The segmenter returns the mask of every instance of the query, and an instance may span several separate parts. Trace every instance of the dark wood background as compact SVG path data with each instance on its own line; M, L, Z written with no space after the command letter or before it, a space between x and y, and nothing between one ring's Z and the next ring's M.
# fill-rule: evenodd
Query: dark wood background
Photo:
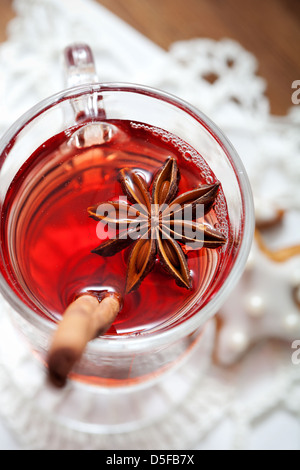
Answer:
M300 80L300 0L96 0L142 33L163 48L167 50L171 42L199 37L206 37L215 39L230 38L238 41L244 47L255 55L260 63L258 73L267 80L268 86L267 94L271 104L271 111L275 114L284 114L291 105L291 85L294 80ZM0 0L0 41L4 41L6 37L6 25L13 16L12 0Z

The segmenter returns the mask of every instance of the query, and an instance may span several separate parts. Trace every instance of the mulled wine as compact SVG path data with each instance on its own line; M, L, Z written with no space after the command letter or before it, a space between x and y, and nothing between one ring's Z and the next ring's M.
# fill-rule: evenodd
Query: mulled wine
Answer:
M99 293L107 291L124 293L130 247L108 257L98 256L93 250L103 242L103 224L90 218L87 209L105 201L115 201L124 195L118 176L123 167L138 173L149 188L158 169L170 158L176 161L180 174L178 195L205 185L219 184L215 201L200 222L222 234L226 242L214 249L204 247L198 250L184 248L191 281L190 289L180 287L166 270L161 269L160 258L155 259L153 268L137 289L124 295L122 309L107 335L119 336L148 334L179 323L196 313L217 293L232 266L232 249L230 227L226 201L222 188L222 181L218 181L202 156L188 144L176 136L161 129L135 121L108 120L83 122L55 135L34 151L16 174L7 192L1 211L2 222L1 229L2 250L7 270L4 275L9 285L21 299L38 314L54 321L58 321L66 308L76 296L88 292ZM104 241L110 239L109 227L104 235Z

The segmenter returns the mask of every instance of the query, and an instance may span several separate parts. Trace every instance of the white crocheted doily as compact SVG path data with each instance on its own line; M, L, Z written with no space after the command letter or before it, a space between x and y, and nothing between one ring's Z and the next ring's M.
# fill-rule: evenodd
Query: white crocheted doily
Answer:
M291 344L300 339L300 253L296 250L293 256L280 263L269 258L255 242L245 274L220 313L221 324L216 341L215 360L204 377L199 378L183 402L162 419L139 430L111 434L85 433L52 420L58 401L50 401L47 414L37 398L47 391L43 371L32 359L25 346L20 343L7 319L7 308L1 298L0 361L0 414L16 436L21 448L36 449L176 449L192 448L205 449L300 448L300 366ZM219 41L200 39L175 43L167 54L91 0L14 0L16 18L9 24L8 39L0 48L0 135L20 115L43 98L64 88L61 51L72 42L84 41L93 48L100 81L122 81L140 83L164 89L190 102L212 118L230 138L244 161L254 190L257 221L271 220L279 211L284 214L283 223L265 239L269 248L275 250L299 244L300 212L300 107L294 106L286 117L270 116L269 103L264 94L266 83L256 75L257 60L230 38ZM56 400L68 400L67 393Z

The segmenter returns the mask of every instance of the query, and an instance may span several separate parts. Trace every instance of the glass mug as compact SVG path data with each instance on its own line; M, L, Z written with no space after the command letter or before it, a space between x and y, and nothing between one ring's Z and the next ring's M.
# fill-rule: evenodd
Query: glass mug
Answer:
M126 399L136 404L139 399L145 400L144 394L168 373L176 370L192 357L196 358L199 373L207 355L211 354L214 338L213 329L209 321L216 313L241 276L251 247L254 225L254 219L251 190L244 167L234 148L214 123L198 110L178 98L161 91L134 84L108 83L98 83L92 53L88 45L72 45L65 50L67 89L36 105L17 121L0 140L1 253L0 258L0 291L10 306L13 321L29 343L32 351L45 363L53 333L57 326L57 320L43 310L25 282L16 253L22 232L11 214L8 222L4 223L3 205L15 176L33 153L47 141L62 132L69 133L72 142L76 141L79 146L95 144L93 135L91 144L85 142L91 125L96 125L102 139L107 140L113 132L109 122L118 120L137 123L146 129L163 130L169 135L175 136L174 144L197 164L197 155L201 155L222 186L226 202L230 224L230 237L228 241L231 257L211 281L216 286L207 302L199 309L199 293L180 313L180 321L174 321L141 335L109 336L100 337L89 343L81 360L75 367L71 376L75 393L92 394L94 399L102 401L101 411L108 401L114 400L113 407L124 409ZM114 417L93 414L92 423L107 430L109 426L138 422L148 414L140 407L133 419L131 406L131 417L114 413ZM62 186L65 178L72 179L72 168L65 177L64 169L54 165L51 169ZM210 175L202 161L201 170L209 182ZM19 213L26 227L26 214ZM79 133L73 131L80 122ZM42 310L37 314L37 306Z

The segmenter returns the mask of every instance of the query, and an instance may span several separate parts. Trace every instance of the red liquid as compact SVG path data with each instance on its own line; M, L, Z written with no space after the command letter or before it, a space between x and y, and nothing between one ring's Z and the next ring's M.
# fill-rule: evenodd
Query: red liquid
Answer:
M216 179L200 155L178 138L159 130L131 122L106 122L101 138L99 122L80 130L76 138L72 134L80 128L69 130L50 139L30 157L17 174L8 192L2 211L2 216L5 220L2 226L3 251L8 267L4 275L17 294L39 314L57 320L76 295L92 290L100 291L105 290L124 292L128 249L110 258L101 257L90 252L101 243L97 236L97 223L88 217L87 208L123 195L117 176L120 169L124 167L134 168L140 172L150 185L153 175L169 155L176 158L181 174L179 193L195 188L201 183L211 183ZM108 333L112 335L137 334L151 331L179 322L198 311L218 290L231 265L231 253L230 242L218 250L204 249L188 253L188 264L192 274L193 286L191 291L178 287L173 279L157 264L154 269L144 280L138 290L125 296L123 308L113 326ZM215 206L206 217L206 221L230 236L225 200L221 189Z

